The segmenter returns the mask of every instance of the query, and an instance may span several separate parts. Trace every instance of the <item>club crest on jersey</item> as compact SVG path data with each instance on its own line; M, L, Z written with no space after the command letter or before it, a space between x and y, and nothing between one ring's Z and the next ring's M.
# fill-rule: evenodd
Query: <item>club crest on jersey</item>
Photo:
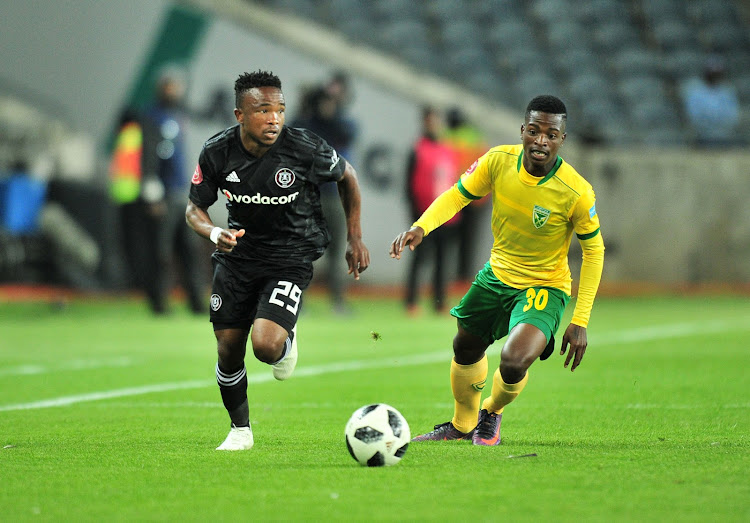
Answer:
M210 298L210 305L212 310L214 311L218 311L222 304L222 300L220 296L217 294L212 294Z
M545 225L551 213L551 211L540 206L535 205L533 209L532 216L533 225L538 229Z
M277 171L275 175L275 181L279 187L284 189L292 186L295 181L296 177L294 172L290 169L286 168L282 168Z
M203 180L202 170L201 169L199 164L197 164L191 180L192 184L196 185L200 184Z

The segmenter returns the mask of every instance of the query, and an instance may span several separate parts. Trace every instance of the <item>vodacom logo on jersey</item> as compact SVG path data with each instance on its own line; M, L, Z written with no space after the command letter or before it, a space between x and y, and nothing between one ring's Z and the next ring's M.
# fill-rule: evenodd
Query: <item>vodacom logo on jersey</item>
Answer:
M229 201L238 203L264 205L280 205L289 203L297 199L299 192L295 192L288 195L278 196L266 196L256 192L255 196L234 194L227 190L223 190L224 195L228 198Z

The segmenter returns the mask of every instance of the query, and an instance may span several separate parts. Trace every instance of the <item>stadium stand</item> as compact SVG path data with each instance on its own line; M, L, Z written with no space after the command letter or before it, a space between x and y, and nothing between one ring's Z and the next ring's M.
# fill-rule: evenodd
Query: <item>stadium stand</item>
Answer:
M723 57L728 65L728 79L738 90L744 110L744 121L750 120L750 76L750 23L747 6L735 0L632 0L623 2L592 0L581 3L565 0L432 0L421 2L405 0L381 0L375 3L352 0L291 1L287 0L257 0L263 6L296 16L308 18L357 42L368 44L421 70L435 74L517 110L529 97L543 91L559 95L569 102L571 110L583 115L582 132L603 141L684 145L689 134L679 95L683 83L700 74L708 58L717 55ZM625 114L625 124L615 126L596 117L602 114ZM750 143L750 126L742 125L743 142ZM682 132L665 133L665 126L682 125Z

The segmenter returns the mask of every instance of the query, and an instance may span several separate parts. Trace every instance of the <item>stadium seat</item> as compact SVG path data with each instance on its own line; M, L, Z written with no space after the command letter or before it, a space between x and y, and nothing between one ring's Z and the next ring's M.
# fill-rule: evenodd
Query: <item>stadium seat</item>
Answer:
M461 20L468 18L469 14L470 8L465 6L463 1L455 0L432 0L420 4L421 8L429 19L439 23Z
M650 1L640 2L639 8L647 27L652 27L661 23L668 22L672 22L684 26L689 25L689 16L685 6L686 2L682 0L648 0Z
M440 42L446 47L454 47L458 46L462 47L472 45L475 47L481 44L471 36L476 32L476 25L467 20L458 20L456 21L442 23L438 32Z
M485 42L490 48L494 48L496 53L507 53L514 49L530 46L536 46L536 42L533 36L533 28L527 20L504 19L496 23L491 25L486 28L484 38Z
M623 20L615 20L601 23L596 25L592 31L593 41L597 48L604 53L609 53L625 47L632 48L639 45L637 28Z
M685 49L683 50L676 50L672 52L664 54L661 60L661 67L666 77L673 81L678 83L688 78L699 76L702 72L708 55L703 51L691 49Z
M428 45L428 33L427 29L423 23L413 20L398 20L388 24L384 24L381 30L376 32L376 40L384 48L392 52L398 53L405 41L410 41L415 45Z
M748 36L748 30L740 25L728 20L726 21L709 23L701 25L700 38L705 48L714 52L725 53L728 55L743 54L747 56L750 39Z
M693 30L687 24L671 19L657 21L652 27L652 33L655 40L662 49L669 52L679 49L694 49L699 47L698 41Z
M600 97L607 97L611 90L612 82L600 73L594 74L581 75L571 78L567 86L569 91L577 100L582 101L590 100Z
M485 96L494 101L502 101L507 97L509 88L507 82L503 80L501 76L497 74L493 74L485 70L473 70L468 72L465 78L466 85L476 94Z
M581 45L588 45L591 34L580 22L567 20L551 24L548 28L547 33L547 38L554 53L564 53Z
M549 25L562 24L575 21L575 11L568 0L537 0L529 4L532 13L535 17Z
M658 99L666 98L666 92L663 82L656 76L634 76L623 79L619 82L618 87L620 93L627 104L632 104L644 99Z
M675 128L679 128L678 109L671 104L664 98L658 98L654 99L643 99L631 104L628 108L628 114L632 123L639 126L648 127L660 126L665 127L670 126Z
M535 96L543 94L549 94L565 98L563 89L557 81L547 74L541 71L534 71L522 74L516 78L516 87L521 99L527 101Z
M732 1L726 0L694 0L685 3L685 9L689 16L698 24L718 23L721 24L738 18L738 13Z
M615 52L611 55L610 62L613 70L618 74L620 78L626 78L637 75L652 75L660 73L661 54L650 51L639 46L635 47L624 47Z
M572 7L571 11L575 12L579 20L591 24L608 21L627 19L630 15L625 2L618 2L610 0L588 0L585 2L578 2Z

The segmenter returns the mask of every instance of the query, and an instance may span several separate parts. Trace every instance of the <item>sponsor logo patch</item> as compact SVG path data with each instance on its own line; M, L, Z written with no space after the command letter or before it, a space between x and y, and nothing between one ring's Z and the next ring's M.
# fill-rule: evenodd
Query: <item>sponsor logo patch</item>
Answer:
M333 149L331 160L331 164L328 171L332 171L338 163L340 159L337 154L338 153L334 150Z
M287 195L279 196L267 196L257 193L252 196L250 195L234 194L227 190L223 190L223 192L230 202L234 202L247 204L270 205L282 205L295 201L300 192L295 192Z
M236 172L237 171L233 171L228 175L225 177L226 181L238 183L240 180Z
M210 305L212 310L214 311L218 311L222 304L222 298L217 294L212 294L210 298Z
M296 177L294 172L290 169L286 168L282 168L276 172L275 177L275 181L278 186L285 189L293 185L295 181Z
M466 174L470 174L475 171L478 165L478 160L475 160L473 164L466 170Z
M537 205L535 205L533 209L532 216L533 225L538 229L545 225L552 211Z
M197 185L203 182L203 177L201 169L199 164L197 164L191 180L192 184Z
M592 218L597 215L596 209L596 205L595 202L589 210L589 214L590 218Z

